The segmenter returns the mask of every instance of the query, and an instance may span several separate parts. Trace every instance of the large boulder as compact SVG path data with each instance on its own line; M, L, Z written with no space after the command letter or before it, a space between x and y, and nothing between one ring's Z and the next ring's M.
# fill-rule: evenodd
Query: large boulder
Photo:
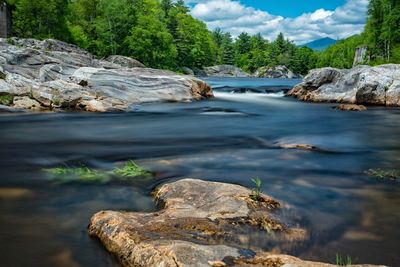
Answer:
M288 92L288 95L296 97L301 100L319 102L335 102L355 104L383 105L390 106L400 106L400 65L394 64L387 64L374 67L366 66L358 66L348 70L344 69L326 68L317 69L313 70L305 77L303 82L295 86L292 90Z
M245 72L241 69L237 67L230 65L215 65L217 66L206 67L205 66L204 71L207 76L226 77L250 77L250 74L249 74Z
M161 210L153 213L102 211L92 216L89 228L89 235L97 237L108 250L113 253L123 266L153 267L158 266L168 267L185 266L197 267L224 266L282 266L287 263L293 266L335 266L305 261L286 255L275 255L257 250L239 247L250 231L258 231L267 239L283 239L291 243L302 242L308 237L305 230L289 227L283 220L279 211L281 205L270 197L262 194L256 201L251 198L252 191L241 186L229 184L190 179L184 179L179 181L163 185L157 188L152 194Z
M254 74L255 77L264 78L277 78L296 79L301 78L301 75L293 72L285 66L277 66L273 67L262 67L257 70Z
M25 39L14 38L10 39L0 39L0 95L9 95L13 97L23 97L16 100L16 107L37 110L82 110L98 112L130 110L132 104L140 103L166 101L191 101L214 96L212 90L205 82L190 76L179 75L173 72L147 68L141 63L131 58L115 55L103 60L96 59L93 55L73 45L52 39L41 41L33 39Z

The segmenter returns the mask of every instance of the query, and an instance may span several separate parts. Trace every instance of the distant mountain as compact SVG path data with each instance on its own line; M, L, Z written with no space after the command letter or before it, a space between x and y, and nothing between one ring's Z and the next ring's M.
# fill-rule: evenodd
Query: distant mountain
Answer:
M325 49L334 44L338 41L331 38L327 37L325 38L318 39L308 43L301 45L307 47L308 47L314 50L320 51Z

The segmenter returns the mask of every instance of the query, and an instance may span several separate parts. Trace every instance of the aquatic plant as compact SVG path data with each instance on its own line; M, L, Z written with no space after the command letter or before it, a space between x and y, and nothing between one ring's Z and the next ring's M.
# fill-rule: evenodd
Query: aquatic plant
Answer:
M369 170L365 172L368 176L373 177L379 179L390 179L395 180L400 178L400 170L391 170L373 169L369 169Z
M125 163L125 165L121 168L117 168L113 170L113 172L116 176L117 175L125 177L151 177L152 175L153 174L149 171L145 169L144 169L131 160Z
M255 185L255 186L252 190L250 196L251 199L255 201L259 201L261 198L261 186L262 182L259 178L251 179L251 180Z
M110 176L106 172L102 172L97 170L90 169L89 167L83 165L79 167L66 167L66 166L47 169L44 170L51 175L53 180L54 180L58 183L80 182L99 183L105 183L110 180Z
M348 254L346 258L342 257L339 253L336 253L336 265L341 266L345 266L350 265L352 264L352 260L350 256Z

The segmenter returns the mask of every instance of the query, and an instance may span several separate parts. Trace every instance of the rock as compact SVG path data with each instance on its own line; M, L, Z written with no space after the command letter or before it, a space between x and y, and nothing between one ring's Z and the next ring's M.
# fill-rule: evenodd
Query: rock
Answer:
M294 96L303 101L326 102L336 102L353 104L376 105L399 106L400 94L400 65L394 64L387 64L374 67L364 66L358 66L348 70L343 70L332 68L325 68L312 70L304 79L302 83L295 86L292 90L288 92L288 96Z
M347 104L341 104L337 106L334 108L338 110L349 111L364 111L368 109L363 105Z
M35 101L39 103L39 109L74 110L84 110L96 112L121 111L129 111L131 105L140 103L166 101L192 101L214 96L212 90L205 82L190 76L179 75L172 72L147 68L138 61L128 57L113 55L104 60L99 60L89 53L75 46L51 39L42 41L31 39L12 38L11 40L0 39L0 95L7 95L25 97L23 102L19 99L18 107L25 108L32 108L27 101L36 105Z
M33 99L23 96L25 97L15 97L13 101L13 107L17 109L24 109L39 110L37 111L41 110L41 106L40 103Z
M227 77L250 77L250 75L239 68L231 65L216 65L218 66L206 67L205 66L204 71L207 76Z
M360 46L362 47L357 47L355 52L355 56L353 62L353 67L360 64L365 64L369 62L369 58L367 57L368 47L369 46Z
M301 78L301 75L293 73L292 71L285 66L276 66L274 67L262 67L257 70L254 74L255 77L266 78L279 78L296 79Z
M113 55L106 58L106 61L108 61L112 63L120 65L121 67L132 68L145 68L146 66L137 60L132 58L118 55Z
M93 216L89 225L89 235L98 238L109 251L114 254L123 266L144 266L148 267L157 266L189 266L193 267L220 266L282 266L287 263L296 266L335 266L333 265L303 261L297 258L285 255L273 255L269 253L239 247L238 235L247 235L250 228L254 230L264 231L266 238L280 237L287 238L293 242L302 242L308 237L304 230L287 227L281 220L275 211L280 208L280 203L265 195L261 195L260 201L254 201L249 197L251 191L243 187L236 185L191 179L184 179L179 181L159 186L152 194L161 210L153 213L102 211ZM302 235L297 234L302 231Z
M19 109L15 108L0 104L0 113L23 113L26 111L23 109Z
M186 75L190 75L194 76L195 74L193 70L187 67L182 67L178 69L182 72L182 73Z
M278 144L277 146L284 149L294 149L311 150L315 150L319 149L315 146L308 144L287 144L281 143L283 144Z

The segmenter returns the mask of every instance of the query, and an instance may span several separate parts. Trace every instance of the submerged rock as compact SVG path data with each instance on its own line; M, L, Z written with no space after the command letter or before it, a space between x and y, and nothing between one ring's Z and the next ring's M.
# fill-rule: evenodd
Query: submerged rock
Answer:
M10 95L14 97L24 97L18 100L16 106L27 109L31 109L39 104L37 110L48 109L61 109L83 110L96 112L117 111L129 110L130 105L139 103L165 101L186 101L197 100L213 96L212 90L205 82L190 76L184 76L168 71L147 68L141 63L134 59L117 55L111 56L104 60L99 60L89 53L75 46L60 41L52 40L39 41L32 39L0 39L0 95Z
M349 111L364 111L368 109L363 105L347 104L341 104L337 106L334 108L338 110Z
M296 79L301 78L301 75L299 74L294 73L289 69L285 66L277 66L273 67L262 67L257 70L254 74L255 77L266 78L277 78Z
M282 266L286 264L294 264L300 266L334 266L305 261L285 255L272 255L268 253L239 247L239 237L248 235L250 229L262 231L266 239L278 237L293 242L301 242L307 238L307 233L302 229L288 227L277 214L280 204L269 196L261 195L260 201L255 201L250 198L251 190L236 185L191 179L186 179L160 186L152 194L161 210L153 213L104 211L99 212L92 217L89 227L89 235L98 238L107 249L114 254L123 266L189 266L193 267L202 266Z
M400 106L400 65L394 64L387 64L374 67L364 66L358 66L349 70L330 68L324 68L312 70L304 79L304 81L288 92L288 96L294 96L303 101L326 102L335 102L355 104L383 105L390 106Z
M230 65L215 65L217 66L206 67L205 66L204 71L207 76L228 77L250 77L250 74L249 74L245 72L241 69L237 67Z

